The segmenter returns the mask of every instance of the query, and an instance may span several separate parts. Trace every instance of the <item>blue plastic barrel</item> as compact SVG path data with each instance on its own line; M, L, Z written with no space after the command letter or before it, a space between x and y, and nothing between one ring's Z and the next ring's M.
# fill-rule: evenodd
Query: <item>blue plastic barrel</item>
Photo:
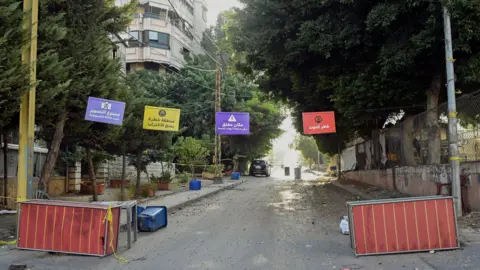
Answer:
M233 172L231 176L231 179L234 180L239 180L240 178L240 173L238 172Z
M189 184L189 190L201 190L201 181L199 180L191 180Z
M138 226L140 231L145 232L152 232L157 230L163 227L166 227L168 222L167 217L167 208L164 206L148 206L138 217Z

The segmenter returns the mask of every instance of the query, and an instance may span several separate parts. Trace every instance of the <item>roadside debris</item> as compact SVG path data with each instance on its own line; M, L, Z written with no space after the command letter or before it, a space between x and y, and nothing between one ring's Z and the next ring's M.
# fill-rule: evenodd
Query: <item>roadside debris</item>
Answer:
M340 222L339 228L340 226L341 232L342 234L347 235L349 234L349 229L348 216L343 216Z

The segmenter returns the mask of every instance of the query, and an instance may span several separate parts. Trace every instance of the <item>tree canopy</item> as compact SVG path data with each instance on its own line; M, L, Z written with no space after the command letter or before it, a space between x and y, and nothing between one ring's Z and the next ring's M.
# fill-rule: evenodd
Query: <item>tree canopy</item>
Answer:
M5 0L0 3L0 115L2 116L0 120L0 131L4 131L13 123L12 118L18 113L19 109L20 99L23 93L29 89L28 68L22 64L22 59L21 55L22 49L21 45L25 44L26 38L25 32L22 29L22 21L23 17L22 6L22 2L17 0Z
M119 33L127 28L135 1L129 5L117 7L112 0L100 1L93 0L79 1L54 1L46 0L40 2L39 10L38 49L38 100L42 100L37 106L37 123L40 128L40 136L46 140L49 146L49 150L39 183L46 183L49 179L56 162L61 144L81 144L90 148L100 148L105 141L103 135L108 127L100 124L83 121L87 102L89 96L113 99L117 97L119 89L123 87L119 60L111 57L113 44L109 37L110 34Z
M285 1L269 0L263 1L241 0L245 7L229 14L229 21L224 27L234 52L241 57L235 69L256 77L262 91L287 102L294 110L293 114L300 132L301 111L324 111L335 110L337 114L337 135L316 136L321 152L336 152L339 144L348 140L353 136L370 136L373 129L379 129L392 112L405 111L407 115L424 111L425 107L434 108L444 97L445 83L445 60L443 31L442 4L446 4L451 12L456 70L458 88L465 93L479 86L478 53L476 49L480 44L480 33L471 30L480 26L480 3L473 1L333 1L305 1L299 0Z

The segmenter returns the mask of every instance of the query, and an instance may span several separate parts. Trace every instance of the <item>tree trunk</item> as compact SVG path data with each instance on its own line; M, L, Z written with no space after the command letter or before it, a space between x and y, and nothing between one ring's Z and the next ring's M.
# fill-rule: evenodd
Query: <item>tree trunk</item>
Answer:
M401 126L402 138L401 146L402 144L402 165L409 166L411 166L416 164L415 160L414 141L415 137L414 136L414 118L412 117L406 117ZM418 153L420 156L421 158L421 153Z
M86 148L86 152L89 170L89 178L93 188L93 201L98 201L97 190L97 183L96 178L93 161L91 151L89 148Z
M125 150L123 150L122 157L122 168L121 185L121 200L125 200L125 187L126 169L126 155Z
M430 88L426 91L427 101L426 123L426 127L428 136L428 149L427 164L440 164L441 148L441 142L438 111L438 102L439 96L441 89L441 75L436 75L432 80Z
M4 205L6 206L8 203L7 196L8 198L8 136L6 131L4 131L3 134L3 156L4 176L4 190L3 194L4 198Z
M136 191L137 196L138 195L141 193L140 188L141 177L142 159L142 151L138 150L137 151L137 164L136 168L137 172Z
M38 189L46 191L48 186L48 182L50 179L53 171L56 165L57 159L59 154L60 146L62 142L64 135L64 128L67 118L67 112L63 112L63 113L59 115L56 121L55 126L55 130L49 150L47 154L45 163L44 164L39 182Z

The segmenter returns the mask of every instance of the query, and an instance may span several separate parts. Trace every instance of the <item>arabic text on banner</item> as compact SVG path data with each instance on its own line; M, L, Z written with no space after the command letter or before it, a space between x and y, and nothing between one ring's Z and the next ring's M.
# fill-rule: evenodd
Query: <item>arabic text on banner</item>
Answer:
M317 134L321 134L336 133L335 115L333 111L326 112L310 112L302 114L304 134L306 135Z
M179 131L180 114L180 109L167 108L159 107L145 106L144 116L143 123L143 128L148 130L171 131Z

